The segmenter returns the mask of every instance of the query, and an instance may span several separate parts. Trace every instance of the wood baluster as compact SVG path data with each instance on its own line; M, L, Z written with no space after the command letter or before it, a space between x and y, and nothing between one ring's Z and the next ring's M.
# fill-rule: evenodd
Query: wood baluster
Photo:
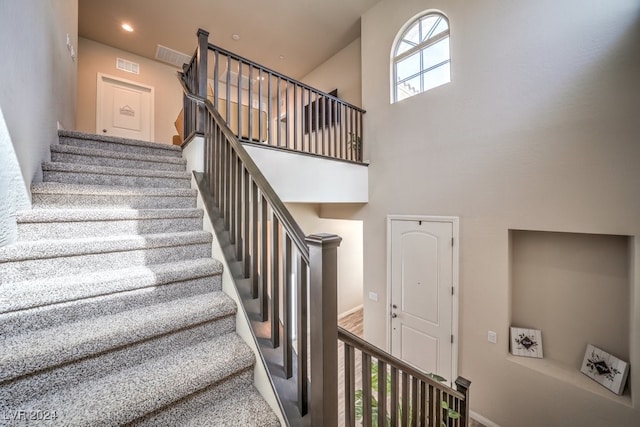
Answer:
M280 225L277 217L272 211L271 260L271 295L270 314L271 344L273 348L277 348L280 344L280 324L279 320L280 312L280 303L279 305L281 283L280 280L280 262L282 251L280 243Z

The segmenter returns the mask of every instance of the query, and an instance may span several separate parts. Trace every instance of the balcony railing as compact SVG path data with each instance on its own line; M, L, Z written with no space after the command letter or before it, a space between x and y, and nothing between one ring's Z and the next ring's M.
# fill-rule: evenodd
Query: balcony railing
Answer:
M206 38L184 71L188 87L196 94L210 100L227 125L241 142L279 149L349 161L362 162L363 138L363 116L365 111L338 98L337 90L331 93L325 93L275 71L207 42ZM187 136L191 131L202 130L199 120L204 118L184 109L190 127L184 132Z

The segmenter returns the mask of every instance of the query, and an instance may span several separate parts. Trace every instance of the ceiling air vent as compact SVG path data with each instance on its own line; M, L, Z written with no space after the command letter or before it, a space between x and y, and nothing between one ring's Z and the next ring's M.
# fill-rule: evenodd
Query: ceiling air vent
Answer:
M183 53L169 48L158 44L157 46L155 58L160 61L173 65L181 69L184 63L189 63L192 57Z
M135 74L139 74L139 64L120 58L116 58L116 68L123 71Z

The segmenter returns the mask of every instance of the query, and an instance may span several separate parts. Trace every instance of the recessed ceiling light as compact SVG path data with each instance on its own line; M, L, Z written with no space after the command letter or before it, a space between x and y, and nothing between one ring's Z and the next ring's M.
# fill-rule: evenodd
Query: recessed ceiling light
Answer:
M232 34L232 36L231 36L233 40L238 41L240 40L240 36L237 34Z
M134 29L131 25L127 23L123 23L121 26L125 31L129 32L133 32L134 30Z

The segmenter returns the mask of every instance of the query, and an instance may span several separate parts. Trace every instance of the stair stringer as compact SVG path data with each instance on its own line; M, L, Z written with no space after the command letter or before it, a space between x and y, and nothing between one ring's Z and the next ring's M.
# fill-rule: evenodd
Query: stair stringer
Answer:
M214 227L214 222L211 217L211 213L195 177L195 173L200 171L194 170L192 176L192 188L197 189L197 208L204 210L203 224L203 230L212 234L213 238L211 243L212 257L223 263L222 278L222 290L235 301L237 306L236 319L236 332L254 352L256 360L254 367L254 385L276 415L283 426L289 425L284 416L284 411L281 403L275 391L262 354L259 349L256 339L251 327L249 318L237 289L235 281ZM192 170L189 158L185 156L188 160L187 170Z

